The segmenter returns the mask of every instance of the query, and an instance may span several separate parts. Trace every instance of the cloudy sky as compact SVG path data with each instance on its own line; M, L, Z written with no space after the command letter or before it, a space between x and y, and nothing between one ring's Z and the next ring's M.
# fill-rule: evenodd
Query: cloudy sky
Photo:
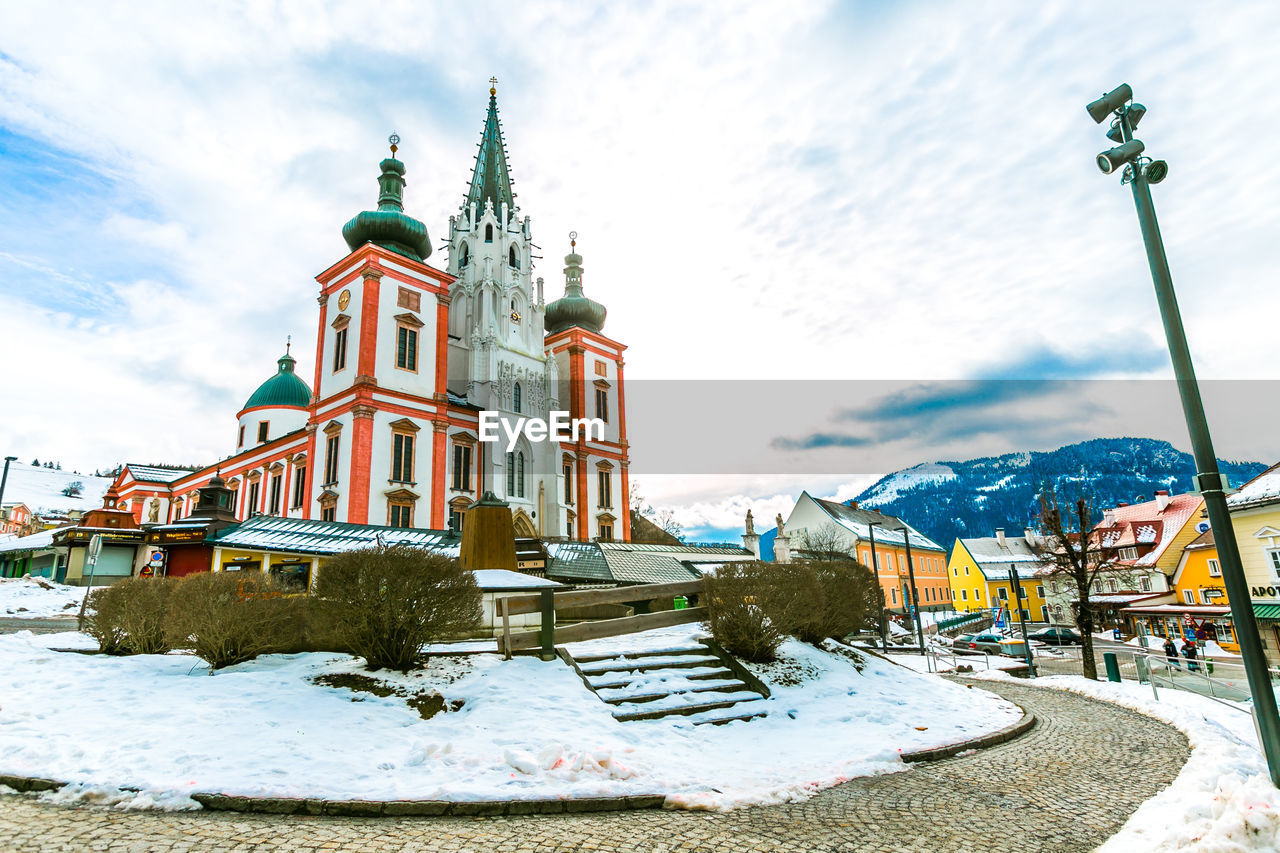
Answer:
M376 200L376 166L394 129L408 170L407 208L440 240L466 189L491 75L495 74L517 193L545 256L537 271L558 296L568 230L578 230L588 294L609 306L607 332L626 343L635 474L652 503L676 506L691 529L727 530L750 504L768 518L801 489L848 498L878 475L914 462L1051 446L1094 435L1149 434L1186 445L1172 388L1160 381L1133 395L1096 380L1156 380L1170 375L1129 191L1093 166L1105 140L1082 106L1123 80L1149 108L1138 135L1172 170L1155 197L1199 373L1235 390L1208 394L1220 455L1269 459L1280 452L1263 429L1243 429L1239 401L1265 395L1277 373L1274 199L1280 195L1280 64L1272 60L1280 10L1275 4L1126 3L1107 8L1077 3L443 3L364 4L8 4L0 26L0 336L4 352L0 451L89 470L125 460L203 464L233 449L236 409L271 372L288 334L305 343L315 332L314 276L345 254L340 225ZM740 436L728 461L685 465L669 447L721 448L725 432ZM639 406L665 397L678 379L690 406ZM305 345L294 349L305 377L313 357ZM1255 426L1274 412L1248 410Z

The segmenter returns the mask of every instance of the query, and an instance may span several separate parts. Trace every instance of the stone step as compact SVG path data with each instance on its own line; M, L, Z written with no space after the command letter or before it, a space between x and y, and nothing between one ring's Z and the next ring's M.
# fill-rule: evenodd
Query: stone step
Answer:
M647 657L677 655L706 655L708 650L705 646L700 645L695 647L677 647L665 649L659 649L607 654L571 655L577 663L582 664L623 658L632 659Z
M716 655L707 655L705 651L699 655L672 655L648 658L644 661L616 658L580 665L579 669L586 675L596 675L612 672L648 672L661 669L693 668L721 664L720 660Z
M743 702L742 698L724 700L643 711L627 712L614 714L615 719L622 722L657 719L669 716L691 716L726 708L730 708Z
M703 672L690 672L686 669L672 669L672 675L679 675L688 680L723 679L732 679L736 677L728 668L707 666ZM627 672L630 677L620 678L614 678L608 681L595 682L588 679L590 686L593 691L626 687L643 675L650 676L664 672L663 668L641 673ZM598 677L609 677L618 673L604 672L594 674Z
M700 713L691 719L694 725L721 725L736 721L743 721L767 716L765 701L762 697L759 701L746 701L737 703L729 709L720 710L716 709Z
M725 692L730 693L749 690L746 685L739 681L727 682L719 679L716 683L703 686L638 694L621 695L609 697L601 696L602 700L608 704L615 705L627 703L635 703L639 704L653 702L676 694L690 694L712 692Z

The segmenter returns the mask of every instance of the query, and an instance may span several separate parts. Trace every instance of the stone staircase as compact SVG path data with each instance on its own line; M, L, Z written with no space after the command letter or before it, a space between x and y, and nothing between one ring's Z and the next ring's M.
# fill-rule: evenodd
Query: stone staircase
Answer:
M765 715L768 689L726 654L700 644L676 648L575 656L561 648L561 656L579 675L587 686L609 706L614 717L623 722L681 717L695 725L718 725L739 720L747 720Z

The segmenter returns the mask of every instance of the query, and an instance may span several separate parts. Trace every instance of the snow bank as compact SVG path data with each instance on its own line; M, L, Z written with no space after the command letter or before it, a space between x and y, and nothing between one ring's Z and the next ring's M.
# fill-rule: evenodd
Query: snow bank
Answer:
M1018 718L1018 709L1003 700L867 656L860 672L851 660L791 641L782 646L783 661L760 671L775 689L764 718L720 726L694 726L684 718L620 723L568 666L524 657L509 661L491 654L435 659L427 670L407 675L372 674L405 691L435 690L464 707L423 720L402 698L319 686L310 679L323 674L364 673L358 660L334 654L271 655L209 676L204 663L186 654L114 658L51 652L29 635L0 635L0 772L50 777L78 783L60 796L81 799L122 797L114 807L186 808L191 792L290 797L474 800L666 794L671 806L708 809L797 801L850 777L903 770L899 752L940 745L1004 727ZM631 638L629 649L677 647L694 641L688 626Z
M1128 853L1132 851L1212 851L1216 853L1240 853L1244 851L1275 851L1280 848L1280 791L1272 786L1247 706L1230 707L1190 692L1160 689L1158 702L1151 695L1149 686L1130 682L1094 682L1079 676L1054 676L1036 679L1035 685L1066 690L1120 705L1172 724L1186 735L1192 746L1192 755L1172 784L1140 807L1118 833L1099 849L1099 853ZM1006 673L992 672L977 677L992 679L1009 679Z
M9 618L46 618L63 615L76 616L87 587L71 586L40 578L0 578L0 615Z

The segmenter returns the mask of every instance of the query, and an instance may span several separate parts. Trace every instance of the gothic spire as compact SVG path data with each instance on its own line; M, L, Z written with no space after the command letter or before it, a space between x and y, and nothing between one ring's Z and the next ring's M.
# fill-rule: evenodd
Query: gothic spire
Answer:
M476 203L477 217L483 213L486 201L492 201L495 214L501 217L501 203L506 202L509 212L514 211L515 207L505 147L496 102L496 78L490 78L491 85L487 116L467 198L466 207Z

